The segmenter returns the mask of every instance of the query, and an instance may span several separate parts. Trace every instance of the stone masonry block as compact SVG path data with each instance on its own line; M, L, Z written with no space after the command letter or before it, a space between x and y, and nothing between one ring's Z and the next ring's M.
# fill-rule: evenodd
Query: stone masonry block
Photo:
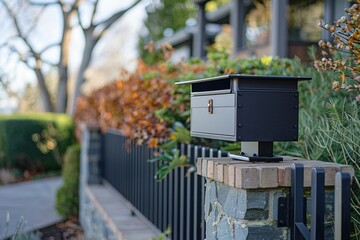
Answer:
M266 209L268 205L269 195L269 193L265 191L248 191L247 194L247 209Z
M197 174L200 175L201 175L202 171L202 159L200 158L198 158L196 164L197 170Z
M234 239L239 239L243 240L247 239L248 235L248 230L247 223L242 221L235 221L234 224Z
M335 176L337 171L338 170L332 167L324 167L325 175L325 186L334 186L335 184Z
M308 167L305 167L304 170L304 186L311 186L311 172L312 168Z
M284 186L288 187L291 186L291 168L284 166L282 166L278 168L278 185L280 186Z
M238 190L237 193L237 198L236 209L235 214L236 212L235 218L240 219L245 219L245 217L247 209L247 200L246 202L247 195L247 191L245 190Z
M241 168L237 167L235 169L236 179L235 183L235 187L243 189L254 189L259 188L259 175L258 170L257 168L245 167Z
M237 165L228 165L228 180L229 186L230 186L234 187L235 185L236 174L235 173L235 166Z
M332 191L325 191L325 222L326 222L331 225L333 224L334 218L334 192ZM311 196L307 198L307 213L309 218L311 217Z
M208 161L207 166L207 178L214 179L214 161Z
M248 229L248 234L246 239L249 240L266 240L283 239L287 239L286 236L286 230L282 228L279 228L275 225L254 225L250 226L249 224Z
M206 221L206 240L217 240L217 225L215 224L216 220L212 211L208 219Z
M201 175L205 177L207 176L207 162L209 162L205 159L202 159L202 160Z
M210 200L210 196L209 198L210 192L210 188L206 187L205 190L205 202L204 207L205 219L210 215L211 211L210 204L211 206Z
M334 213L335 193L334 191L325 191L325 215L332 215Z
M209 200L211 203L215 203L213 202L217 201L217 189L216 182L214 181L208 181L206 186L208 187L206 188L210 188L209 193Z
M223 164L217 163L215 161L214 170L214 180L220 183L224 182L224 166Z
M235 187L235 168L232 167L232 165L225 165L224 168L224 184L226 184L233 187L234 185ZM231 170L230 168L231 166Z
M268 210L256 209L247 209L246 213L244 218L245 220L254 221L254 220L259 221L268 219L269 213L269 211Z
M278 177L277 168L275 167L260 167L262 168L258 168L260 180L260 188L274 188L278 186Z
M227 198L224 205L223 206L223 210L225 214L229 216L234 218L238 217L242 219L245 215L246 209L246 194L241 200L241 196L240 199L240 201L238 198L239 191L238 190L234 188L230 188L228 193ZM240 202L240 204L239 205L239 200Z
M223 184L217 184L217 191L218 195L217 199L221 206L224 206L229 194L230 188L230 186Z
M268 218L269 212L268 205L269 207L269 192L265 191L247 191L247 195L246 199L247 205L247 210L245 215L245 219L248 220L264 220Z
M232 228L233 228L230 224L227 218L226 217L222 217L218 225L217 230L217 239L220 240L226 240L233 239Z

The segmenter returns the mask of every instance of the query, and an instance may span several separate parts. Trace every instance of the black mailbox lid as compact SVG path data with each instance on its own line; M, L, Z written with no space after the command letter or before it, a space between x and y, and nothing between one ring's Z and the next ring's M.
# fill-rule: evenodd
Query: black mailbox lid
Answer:
M267 76L257 75L235 74L229 74L210 78L206 78L187 81L178 82L174 84L180 85L187 84L191 84L192 88L192 94L205 94L210 93L214 94L221 93L226 93L235 92L239 90L264 90L277 91L281 90L288 91L297 91L297 81L310 80L312 79L310 77L294 76Z

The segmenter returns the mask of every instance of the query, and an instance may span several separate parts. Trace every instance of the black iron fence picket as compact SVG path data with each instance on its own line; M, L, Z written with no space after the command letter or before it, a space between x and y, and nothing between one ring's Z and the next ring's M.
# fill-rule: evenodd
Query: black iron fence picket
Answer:
M117 190L140 212L159 229L164 232L169 226L171 230L171 239L175 240L192 239L205 239L205 228L203 212L205 189L204 190L205 179L195 174L186 175L186 169L180 168L173 170L164 180L159 182L155 178L156 170L160 163L151 163L147 161L153 157L153 153L159 151L159 149L150 148L145 144L140 145L129 138L122 135L120 131L111 130L103 134L102 139L103 150L102 151L102 178L110 184ZM181 154L187 156L190 163L195 165L197 157L209 157L226 156L226 153L213 149L187 144L181 144L179 147Z

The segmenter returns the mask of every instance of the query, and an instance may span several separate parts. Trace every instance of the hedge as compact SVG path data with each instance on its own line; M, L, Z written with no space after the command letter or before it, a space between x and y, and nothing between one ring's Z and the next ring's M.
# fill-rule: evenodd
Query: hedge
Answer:
M55 158L53 152L50 152L46 154L40 151L33 139L33 134L40 134L43 130L48 128L49 124L52 124L56 130L56 141L60 155L64 154L67 147L75 142L74 131L74 125L72 119L68 116L64 114L40 113L34 113L30 114L0 115L0 167L13 168L17 168L22 170L37 171L44 171L59 170L61 167Z
M65 154L64 161L64 166L62 175L64 182L62 186L58 189L56 197L56 209L59 214L65 217L74 217L78 216L79 206L79 182L80 160L80 145L76 144L69 147Z

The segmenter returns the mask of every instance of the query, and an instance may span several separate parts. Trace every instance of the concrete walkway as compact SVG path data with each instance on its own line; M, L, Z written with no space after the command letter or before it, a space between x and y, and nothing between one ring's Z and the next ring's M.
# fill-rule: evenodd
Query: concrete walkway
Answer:
M61 178L50 178L48 179L36 180L28 182L19 183L0 186L0 240L4 235L5 229L7 228L8 236L14 233L17 225L22 217L24 220L24 227L22 231L25 232L32 231L55 223L61 221L62 218L55 212L55 202L56 190L62 183ZM9 225L6 227L7 212L9 212L10 220Z

